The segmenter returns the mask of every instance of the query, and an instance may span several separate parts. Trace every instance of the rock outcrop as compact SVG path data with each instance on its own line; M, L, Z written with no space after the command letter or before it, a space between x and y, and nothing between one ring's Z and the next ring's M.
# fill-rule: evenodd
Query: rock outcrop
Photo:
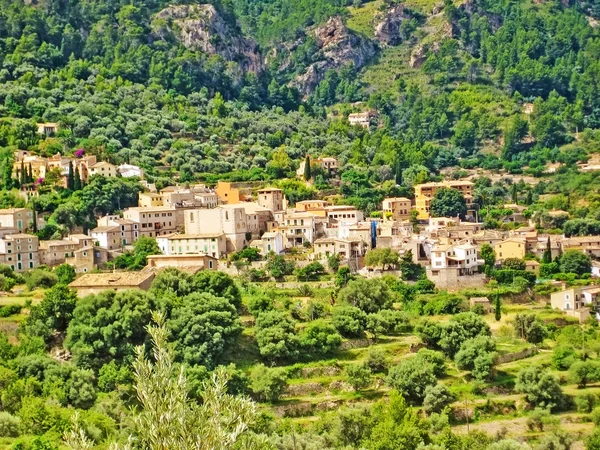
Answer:
M405 9L402 5L398 5L387 11L384 16L378 18L378 23L376 24L374 33L377 40L386 45L392 45L392 46L400 44L404 39L401 33L400 26L404 20L410 19L410 16L406 13Z
M176 5L167 7L155 15L154 29L158 32L164 31L165 28L176 36L186 48L203 51L208 54L222 56L225 60L238 62L243 70L255 72L260 72L263 68L261 59L256 42L243 36L237 26L224 18L212 4L198 4L196 5Z
M354 68L358 69L366 64L376 53L375 44L367 39L361 37L348 29L340 17L331 17L326 24L315 28L308 32L314 38L317 49L313 59L313 63L309 65L304 73L296 77L290 84L295 87L304 95L309 95L324 77L326 72L331 69L337 70L352 64Z

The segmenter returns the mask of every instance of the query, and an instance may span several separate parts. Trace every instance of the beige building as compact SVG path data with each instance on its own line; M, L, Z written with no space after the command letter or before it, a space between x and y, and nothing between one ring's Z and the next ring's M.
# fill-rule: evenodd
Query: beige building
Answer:
M94 294L109 290L113 290L119 292L135 289L136 290L148 290L155 276L154 271L143 271L139 272L96 273L87 273L78 278L68 286L77 291L78 297L82 298Z
M297 212L316 211L325 210L325 207L330 206L330 203L324 200L307 200L305 201L301 201L296 203L294 208Z
M22 233L28 231L32 227L34 219L34 214L32 210L27 208L11 208L9 209L0 209L0 228L13 228Z
M509 238L494 245L494 250L496 254L496 258L499 262L509 258L513 258L524 259L526 252L526 240L519 238Z
M119 174L117 166L105 161L96 163L88 168L89 176L98 175L111 178L115 177Z
M576 237L566 238L562 240L562 251L573 250L577 250L582 252L586 254L597 258L600 257L600 236L585 236L581 237Z
M148 263L147 269L159 270L171 267L176 268L191 273L195 273L201 270L218 270L218 259L208 255L199 254L197 255L152 255L147 257Z
M139 194L138 202L138 206L142 208L146 208L161 207L163 206L164 199L162 194L160 193L145 192Z
M282 189L272 188L266 188L258 191L258 199L257 203L261 206L273 212L277 211L281 211L285 208L283 207L284 199L284 195Z
M248 219L245 208L241 203L236 205L224 205L211 209L197 209L185 211L185 234L191 235L204 234L225 234L227 242L226 253L240 250L252 240L247 238L246 234L248 231Z
M123 213L123 218L138 224L139 236L155 237L183 231L184 227L184 210L180 208L170 207L155 207L145 208L136 207L127 209Z
M20 272L33 269L40 265L39 252L39 241L37 236L19 233L5 236L0 240L0 264L4 264L10 266L13 271Z
M44 135L48 137L53 136L58 132L58 124L56 123L39 123L37 124L38 132L39 134Z
M350 125L355 126L360 126L364 128L369 128L372 117L373 119L376 115L370 111L369 112L353 113L349 114L348 119Z
M342 222L347 223L355 223L360 222L364 220L364 216L362 212L357 210L354 206L344 205L333 205L325 207L326 215L328 222L329 226L334 226L338 223Z
M600 290L600 286L587 286L583 287L566 287L562 290L551 294L551 305L553 309L558 309L565 312L569 315L576 318L581 322L585 322L591 314L590 308L597 309L599 300Z
M418 219L425 220L430 217L430 208L431 202L438 190L444 188L458 189L465 198L467 205L472 204L473 200L473 183L469 181L456 180L458 181L452 181L434 182L416 185L414 186L415 192L415 208L418 213Z
M78 235L74 235L61 240L55 240L39 241L39 256L41 264L53 267L67 262L67 259L73 257L75 252L83 247L87 247L93 245L93 239L87 235L83 240Z
M215 233L213 234L197 234L193 235L183 234L174 234L162 236L156 238L157 243L163 254L168 256L172 255L205 254L213 257L219 259L225 255L227 250L227 240L225 234L221 233Z
M403 197L397 197L395 198L388 198L384 199L382 204L383 214L383 219L398 220L406 220L410 219L411 209L411 200L407 198Z
M66 263L74 267L77 274L88 273L99 268L105 264L110 260L110 250L96 246L86 246L74 251L72 255L65 260Z

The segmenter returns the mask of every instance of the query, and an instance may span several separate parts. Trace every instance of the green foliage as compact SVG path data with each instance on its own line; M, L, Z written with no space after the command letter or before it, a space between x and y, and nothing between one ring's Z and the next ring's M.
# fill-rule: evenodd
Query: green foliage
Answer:
M279 255L276 255L269 259L265 267L267 271L271 274L271 276L277 279L281 279L286 275L291 275L294 271L295 267L295 263L292 261L286 261L284 257Z
M552 355L552 365L555 369L560 370L568 370L573 364L577 359L577 354L573 348L568 346L558 346L554 348Z
M416 404L420 404L425 397L425 392L427 387L436 385L435 369L432 365L417 357L413 357L405 360L397 365L390 368L387 379L387 383L403 395L407 400Z
M298 280L304 281L308 281L316 279L319 275L325 273L325 268L321 263L317 262L311 262L304 267L297 270L297 274Z
M451 318L450 322L442 328L438 344L447 356L453 357L458 352L465 341L481 336L491 336L490 329L486 322L479 316L473 313L462 313Z
M533 406L552 410L560 409L564 403L564 396L556 378L541 368L536 366L531 366L523 369L518 373L515 388L516 392L524 393L527 401Z
M587 255L577 250L568 250L562 254L559 261L560 271L566 273L574 273L581 276L582 275L590 273L591 267L591 258Z
M339 293L339 299L344 302L358 308L367 313L371 313L376 312L382 309L389 309L392 305L392 294L386 284L382 281L378 279L368 279L360 278L349 282L347 287L343 288Z
M464 341L455 356L455 361L459 369L471 371L474 378L480 381L485 381L490 376L496 353L496 344L494 340L486 336L478 336L478 337Z
M400 259L399 265L402 273L402 279L409 281L415 281L424 276L426 270L422 266L418 264L413 262L413 257L412 250L408 250Z
M597 361L589 360L577 361L572 364L569 369L569 374L570 380L580 388L585 388L588 383L596 382L600 380L600 365Z
M20 422L19 417L14 416L7 412L3 411L0 414L0 437L15 437L19 436Z
M381 249L373 249L369 250L365 256L365 265L373 267L379 267L383 270L386 270L386 268L394 268L398 265L399 261L399 256L397 252L393 251L389 248L383 248Z
M508 258L502 261L502 265L503 269L509 270L520 271L524 271L526 268L525 261L519 258Z
M451 393L445 385L439 384L432 386L428 386L425 391L425 396L423 404L424 410L430 414L433 413L439 413L443 411L445 407L454 402L456 398L454 394Z
M253 368L250 374L250 388L256 400L273 402L277 401L287 386L287 376L284 369L281 368L269 369L261 363Z
M367 324L367 314L362 310L353 306L346 306L334 309L332 323L339 333L346 337L358 337L362 336Z
M388 369L389 365L388 359L385 354L381 349L375 348L370 348L367 355L367 359L364 364L374 373L386 373Z
M24 325L31 336L37 335L48 339L53 331L65 332L71 320L77 303L77 297L76 293L63 284L58 284L49 289L45 294L40 304L32 307Z
M271 310L275 308L273 300L268 295L260 293L262 294L252 295L248 301L248 310L254 317L258 317L262 313Z
M538 344L544 341L547 334L547 330L543 323L539 320L535 314L517 314L514 323L514 327L518 337L534 344Z
M278 361L295 358L298 354L299 343L295 331L294 324L286 314L280 311L274 310L261 313L257 318L256 323L256 340L262 357L269 361Z
M241 306L241 294L232 277L222 272L204 270L196 273L192 279L192 286L193 292L199 292L208 293L218 297L222 297L228 300L235 308L239 309Z
M58 276L54 273L47 270L43 268L38 268L24 274L25 282L29 290L33 290L37 288L49 288L53 286L58 283Z
M372 374L370 368L366 366L354 364L346 366L346 372L348 381L355 390L359 390L364 389L370 386L371 382Z
M312 358L329 355L335 352L340 346L342 339L333 325L321 319L310 322L299 335L299 343L302 349L302 353L305 357Z
M152 300L144 292L130 291L118 293L111 291L106 291L96 295L92 295L78 301L67 330L65 346L72 353L74 362L80 367L98 369L108 362L113 360L119 364L131 361L134 347L145 342L147 335L145 329L150 320L150 312L154 307Z
M459 217L464 218L467 211L466 201L461 192L455 189L445 188L437 190L431 202L430 209L430 214L434 217Z
M75 278L76 274L74 267L68 264L62 264L53 269L58 278L58 282L64 284L68 284L72 282Z
M181 300L181 303L174 307L167 325L172 332L177 360L180 360L190 365L203 365L209 368L213 368L218 360L228 348L233 345L242 328L235 307L228 298L216 296L206 291L189 294Z

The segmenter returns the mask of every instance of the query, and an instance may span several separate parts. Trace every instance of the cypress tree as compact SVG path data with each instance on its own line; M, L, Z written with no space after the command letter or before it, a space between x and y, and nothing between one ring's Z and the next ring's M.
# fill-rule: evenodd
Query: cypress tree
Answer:
M513 203L516 204L518 203L518 194L517 185L515 184L514 183L511 187L511 194Z
M74 171L74 179L73 190L76 191L81 190L82 186L82 182L79 171L78 169Z
M311 164L310 157L308 154L305 159L304 176L305 180L308 181L312 178L311 168Z
M27 175L25 169L24 163L25 162L21 161L20 174L19 173L20 179L20 185L22 186L26 184L27 182Z
M75 190L74 171L72 161L70 161L69 164L68 170L67 185L67 189L71 190L71 191Z
M552 262L552 258L551 243L550 237L548 237L546 248L543 254L542 262L545 264L551 263Z
M531 205L533 202L533 194L531 190L529 190L527 194L526 200L526 204L529 205Z
M28 177L27 175L28 181L28 183L32 183L34 182L33 177L33 172L31 163L29 163L28 172Z
M495 319L496 321L500 321L501 317L501 303L500 296L501 295L497 294L495 296L494 306L495 312Z

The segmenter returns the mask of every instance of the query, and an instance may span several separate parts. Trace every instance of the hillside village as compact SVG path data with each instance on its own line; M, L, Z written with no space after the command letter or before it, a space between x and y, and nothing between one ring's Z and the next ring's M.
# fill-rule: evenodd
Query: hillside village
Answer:
M266 275L264 268L273 256L282 256L301 268L316 262L326 268L329 258L335 258L354 273L370 277L393 273L403 276L398 266L399 258L407 258L423 268L427 277L438 288L452 291L485 286L489 279L481 252L483 244L493 249L497 268L506 260L521 260L525 271L539 277L541 262L545 257L555 262L566 251L579 251L595 260L600 258L600 236L573 236L539 233L532 221L523 214L526 206L505 203L504 208L513 212L505 220L518 225L507 231L488 229L478 221L476 206L473 202L473 182L466 180L452 180L414 185L414 198L399 197L383 199L378 217L367 217L353 206L318 199L299 201L290 206L282 189L251 183L218 182L212 189L203 184L167 187L159 191L143 179L143 169L130 165L117 166L82 155L72 158L56 155L45 159L20 151L15 154L13 176L18 179L26 172L28 177L43 178L53 171L60 175L58 183L66 187L75 172L83 184L94 175L105 177L137 177L144 190L139 195L138 206L124 209L121 213L98 217L96 228L71 234L57 240L40 240L32 231L42 228L44 220L28 208L0 209L0 262L17 272L26 272L42 266L51 268L66 264L71 265L81 278L71 284L82 296L103 291L107 286L118 291L134 288L148 289L155 272L168 267L190 271L211 270L239 274L239 265L234 265L234 257L249 248L256 252L243 269ZM153 239L161 253L148 256L148 264L136 280L133 274L118 278L110 263L132 249L137 240L143 237ZM453 189L463 197L468 210L464 217L437 217L431 215L431 203L438 190ZM312 159L311 164L327 171L333 177L339 177L339 165L336 158ZM386 248L394 255L392 264L372 264L368 254ZM553 306L568 312L596 304L596 300L575 303L553 302ZM592 262L590 275L600 276L600 263ZM304 178L306 161L302 161L297 173L298 178ZM563 211L551 211L550 215L568 214ZM589 313L579 318L584 322ZM24 195L36 195L25 190Z

